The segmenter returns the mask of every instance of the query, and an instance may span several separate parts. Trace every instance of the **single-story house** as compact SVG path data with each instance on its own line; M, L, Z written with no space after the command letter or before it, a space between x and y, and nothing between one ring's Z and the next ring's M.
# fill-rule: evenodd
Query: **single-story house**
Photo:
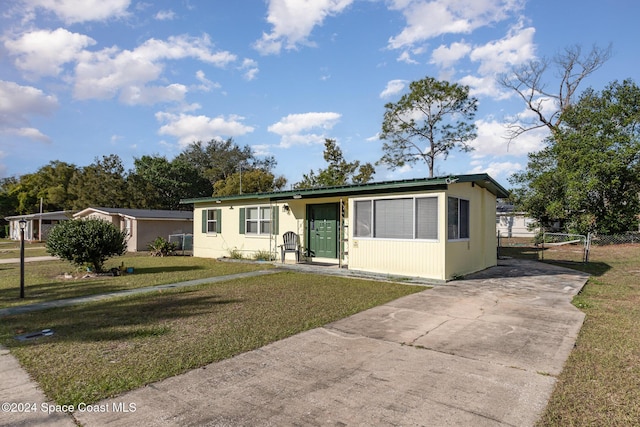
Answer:
M9 236L11 240L20 240L20 231L19 220L26 220L25 231L25 241L45 241L51 228L62 221L71 219L72 213L68 211L58 211L54 212L47 212L24 215L8 216L4 219L9 222Z
M302 249L302 256L309 262L330 262L354 270L387 274L424 277L436 281L444 281L497 265L497 242L495 225L496 199L508 197L507 191L487 174L404 180L255 194L187 199L180 202L194 205L194 256L218 258L240 253L250 257L257 252L271 252L274 257L279 256L283 233L291 231L298 236ZM290 260L295 254L285 254Z
M502 237L524 237L526 238L535 236L539 230L539 226L537 228L535 219L528 217L526 213L515 211L514 206L510 204L505 204L499 203L497 207L496 216L496 230L500 235Z
M74 219L96 218L108 221L127 234L127 251L132 252L147 250L149 244L153 242L158 236L168 240L169 235L184 234L191 234L193 230L193 212L189 211L156 210L144 209L130 209L95 207L89 207L73 215Z

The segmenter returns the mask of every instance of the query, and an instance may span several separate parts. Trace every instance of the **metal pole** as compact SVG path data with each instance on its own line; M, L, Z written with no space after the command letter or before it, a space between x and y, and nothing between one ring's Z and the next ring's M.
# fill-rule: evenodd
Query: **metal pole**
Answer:
M24 227L21 227L21 235L20 258L20 297L21 299L25 297L24 286Z

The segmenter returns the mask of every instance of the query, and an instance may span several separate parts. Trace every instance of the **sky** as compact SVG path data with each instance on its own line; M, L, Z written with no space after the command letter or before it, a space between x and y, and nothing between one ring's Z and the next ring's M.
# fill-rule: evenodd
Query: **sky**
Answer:
M232 138L240 146L250 145L257 156L274 156L278 163L274 172L287 178L290 185L301 180L303 174L327 166L323 159L324 138L336 139L347 161L376 162L383 155L380 134L385 104L398 101L412 81L430 77L468 86L480 103L475 119L478 134L469 153L454 151L445 159L436 159L436 176L486 172L508 189L508 176L526 167L528 153L543 148L545 132L530 132L507 144L505 122L526 112L520 99L496 84L496 76L533 59L551 58L569 46L579 45L587 52L593 45L612 46L613 56L579 87L600 90L612 81L630 78L640 84L639 28L640 3L634 0L238 0L0 0L0 178L33 173L55 159L83 167L106 155L118 154L128 170L143 155L163 156L171 160L192 142ZM377 165L374 181L409 179L429 176L425 163L393 170ZM548 72L548 89L553 92L557 86L557 75Z

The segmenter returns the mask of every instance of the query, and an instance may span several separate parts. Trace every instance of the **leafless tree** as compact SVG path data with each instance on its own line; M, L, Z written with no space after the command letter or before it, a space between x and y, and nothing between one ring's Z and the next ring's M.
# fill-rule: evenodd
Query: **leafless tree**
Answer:
M536 115L531 119L524 119L518 116L514 120L507 124L507 137L510 142L523 133L536 129L546 127L554 134L559 127L561 114L573 103L579 85L588 76L600 68L612 56L612 46L602 47L594 45L588 53L583 55L581 45L574 45L566 48L551 59L544 58L530 61L523 65L516 67L510 72L499 75L497 79L498 84L505 88L515 91L520 98L525 102L526 108ZM550 69L556 69L559 84L556 92L547 88L545 76ZM544 111L544 107L551 105L555 107Z

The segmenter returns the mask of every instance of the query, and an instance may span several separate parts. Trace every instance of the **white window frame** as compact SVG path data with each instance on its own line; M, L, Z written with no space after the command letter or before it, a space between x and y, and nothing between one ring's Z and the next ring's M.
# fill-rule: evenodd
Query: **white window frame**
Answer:
M465 198L449 195L447 198L447 213L446 217L447 223L447 241L469 241L471 233L471 205L470 200ZM457 200L457 207L456 230L455 236L451 238L451 232L449 220L450 216L449 207L449 199L453 199ZM461 233L462 213L461 205L461 201L466 201L468 210L467 215L467 230L468 236L464 237L459 237Z
M273 229L273 225L272 216L273 212L272 210L272 206L245 206L245 235L255 236L259 236L264 235L270 236ZM257 219L248 219L249 211L253 209L257 209ZM249 223L255 223L257 231L255 232L249 231ZM263 231L263 225L269 224L269 230L266 232ZM270 210L268 215L265 219L263 213L264 210Z
M206 213L207 217L206 222L206 234L210 235L214 235L217 234L218 212L220 211L217 209L206 209ZM210 214L212 211L214 219L210 219Z
M388 240L416 241L433 242L438 242L440 235L440 195L402 195L404 196L386 197L381 197L361 199L354 200L354 216L353 220L354 226L354 238L363 239ZM376 201L393 200L400 200L407 199L411 200L412 212L412 237L380 237L376 236L375 223L375 219ZM436 200L436 238L417 238L418 227L416 214L417 208L417 199L431 198ZM357 204L360 202L368 202L370 205L369 212L369 235L358 235L358 227L357 223L358 217L358 211Z

